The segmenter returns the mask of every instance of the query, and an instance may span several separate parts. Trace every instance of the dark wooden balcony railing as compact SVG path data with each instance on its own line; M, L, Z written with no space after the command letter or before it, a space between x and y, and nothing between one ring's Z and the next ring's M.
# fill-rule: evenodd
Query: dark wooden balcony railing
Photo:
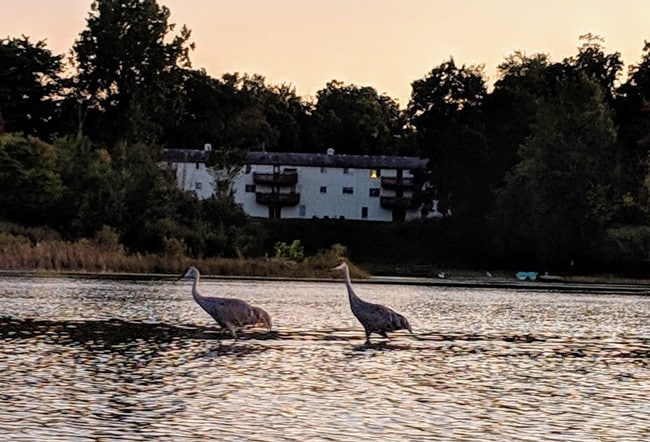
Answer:
M263 185L280 186L291 186L295 185L298 181L298 172L268 173L263 173L253 172L253 180L255 184Z
M413 178L408 178L386 177L382 177L381 183L382 187L389 190L398 189L413 189L415 186L415 182Z
M298 204L300 200L300 193L290 192L292 193L282 193L260 192L256 192L256 202L260 204L269 205L294 206Z
M411 197L398 197L380 196L380 207L388 209L398 208L407 209L414 209L417 205L416 201Z

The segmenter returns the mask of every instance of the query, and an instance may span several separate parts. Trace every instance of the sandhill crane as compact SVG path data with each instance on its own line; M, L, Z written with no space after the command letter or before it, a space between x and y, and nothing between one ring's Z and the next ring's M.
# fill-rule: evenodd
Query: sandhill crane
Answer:
M192 266L184 273L184 278L194 278L192 289L192 294L194 299L221 327L220 339L227 328L237 342L238 337L236 330L248 325L256 325L260 324L266 327L270 330L272 325L270 315L265 311L259 307L255 307L240 299L234 298L212 297L206 297L201 294L198 289L198 285L200 277L200 273L198 269Z
M370 345L370 333L376 333L388 339L387 332L399 330L403 329L408 330L412 335L412 331L408 321L404 316L383 305L366 302L358 297L352 288L348 265L344 262L331 270L339 270L343 272L347 289L350 306L353 313L363 326L365 330L366 338L366 345Z

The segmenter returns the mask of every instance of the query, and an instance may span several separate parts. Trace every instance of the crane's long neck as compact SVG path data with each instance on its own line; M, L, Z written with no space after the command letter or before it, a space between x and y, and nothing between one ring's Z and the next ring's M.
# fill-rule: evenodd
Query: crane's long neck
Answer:
M352 287L350 275L349 270L350 269L346 268L344 273L345 277L345 284L347 289L349 301L352 308L354 309L355 306L360 302L360 298L356 295Z
M200 277L198 273L195 273L194 278L192 289L192 294L194 299L200 304L202 304L200 302L203 298L199 291L198 290L198 285Z

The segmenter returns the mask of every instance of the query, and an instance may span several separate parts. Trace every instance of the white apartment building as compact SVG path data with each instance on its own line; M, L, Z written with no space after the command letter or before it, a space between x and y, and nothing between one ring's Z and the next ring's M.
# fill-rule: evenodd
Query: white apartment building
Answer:
M421 218L420 207L414 199L416 185L414 171L425 168L428 161L417 157L350 155L338 155L331 149L325 154L262 152L248 152L244 166L233 181L234 199L249 216L269 218L336 219L379 221L397 221ZM178 150L166 150L167 167L175 171L179 187L186 190L194 190L201 199L212 195L214 188L214 180L209 170L204 167L210 150L185 154Z

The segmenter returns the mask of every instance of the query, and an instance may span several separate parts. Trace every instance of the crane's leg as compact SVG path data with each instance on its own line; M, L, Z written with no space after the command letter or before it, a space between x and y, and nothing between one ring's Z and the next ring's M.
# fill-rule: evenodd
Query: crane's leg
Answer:
M231 334L234 338L234 342L237 342L238 338L237 331L236 333L236 328L233 323L228 322L227 324L226 322L227 327Z
M365 345L368 346L371 344L370 340L370 336L371 332L367 329L365 329L366 339Z

